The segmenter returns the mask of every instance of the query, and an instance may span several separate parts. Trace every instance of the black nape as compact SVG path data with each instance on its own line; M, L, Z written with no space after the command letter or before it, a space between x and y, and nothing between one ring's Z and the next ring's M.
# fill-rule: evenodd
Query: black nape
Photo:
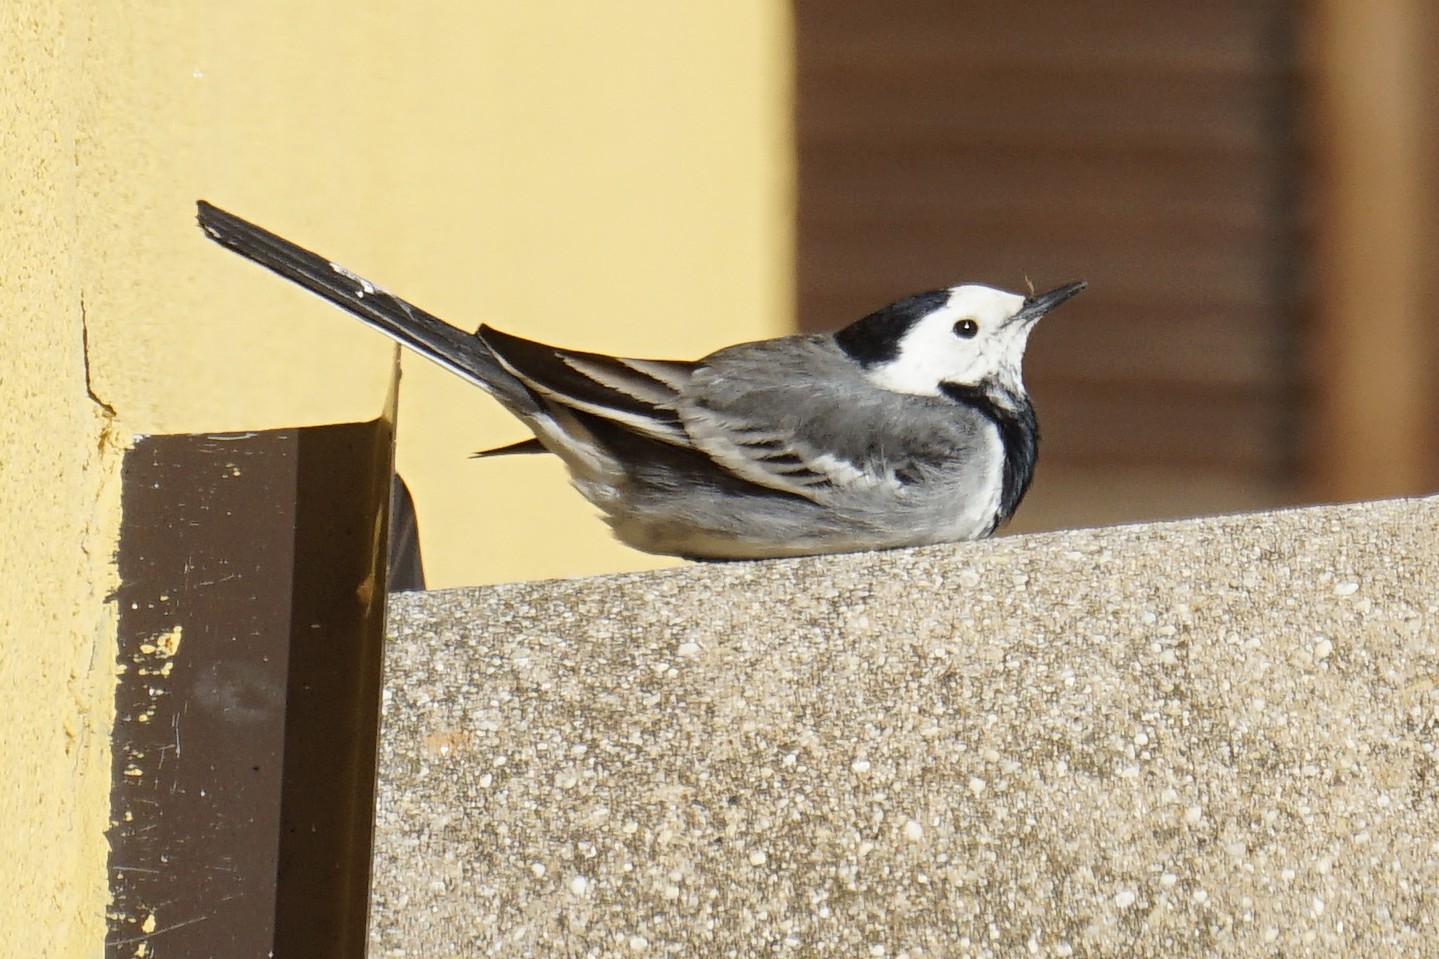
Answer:
M849 325L835 334L835 341L845 353L866 368L896 359L899 354L899 344L905 333L919 320L946 305L950 297L949 290L936 290L907 297L886 306Z

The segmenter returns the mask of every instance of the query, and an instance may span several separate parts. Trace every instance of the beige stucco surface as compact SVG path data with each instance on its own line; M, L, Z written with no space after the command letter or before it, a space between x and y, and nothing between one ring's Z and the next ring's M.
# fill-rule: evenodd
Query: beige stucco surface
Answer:
M38 1L10 5L0 37L5 122L0 123L0 191L6 213L0 280L7 349L0 363L0 449L0 690L7 706L0 718L0 927L34 932L24 943L0 935L0 955L95 955L103 930L113 623L105 599L112 586L120 451L135 433L242 430L372 418L381 412L393 360L389 341L205 240L192 221L201 196L337 258L466 327L486 322L580 346L684 356L781 329L789 307L788 51L785 6L756 0L721 5L537 3L405 5ZM519 435L479 394L411 363L401 396L401 465L416 492L431 578L442 584L633 566L557 470L532 461L479 468L466 454Z
M392 607L382 743L372 955L903 956L1415 956L1439 949L1439 498L1009 538L979 544L768 563L699 566L634 575L399 596Z

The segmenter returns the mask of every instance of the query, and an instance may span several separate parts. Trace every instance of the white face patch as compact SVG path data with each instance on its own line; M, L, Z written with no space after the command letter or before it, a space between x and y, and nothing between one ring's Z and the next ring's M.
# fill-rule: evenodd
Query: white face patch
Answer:
M1024 307L1024 297L986 286L968 285L951 288L948 303L916 322L901 339L896 359L873 367L866 375L876 385L895 392L919 395L939 395L942 382L975 385L988 377L1014 389L1022 389L1020 367L1032 321L1009 322ZM978 328L972 337L964 337L956 328L967 320Z

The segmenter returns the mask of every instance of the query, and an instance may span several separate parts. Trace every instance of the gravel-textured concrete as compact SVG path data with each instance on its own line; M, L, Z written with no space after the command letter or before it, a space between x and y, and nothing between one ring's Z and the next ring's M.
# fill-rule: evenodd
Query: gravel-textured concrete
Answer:
M1439 498L1014 538L973 545L766 563L697 566L646 574L401 596L393 603L376 853L372 956L1410 956L1439 950Z

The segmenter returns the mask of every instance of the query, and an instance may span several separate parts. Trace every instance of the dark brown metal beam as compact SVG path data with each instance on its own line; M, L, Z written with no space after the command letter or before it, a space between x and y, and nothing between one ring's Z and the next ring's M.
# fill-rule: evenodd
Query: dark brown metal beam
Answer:
M119 606L120 648L112 791L110 957L298 956L333 957L363 955L378 714L393 441L392 415L373 422L242 434L142 437L127 455L123 473Z

